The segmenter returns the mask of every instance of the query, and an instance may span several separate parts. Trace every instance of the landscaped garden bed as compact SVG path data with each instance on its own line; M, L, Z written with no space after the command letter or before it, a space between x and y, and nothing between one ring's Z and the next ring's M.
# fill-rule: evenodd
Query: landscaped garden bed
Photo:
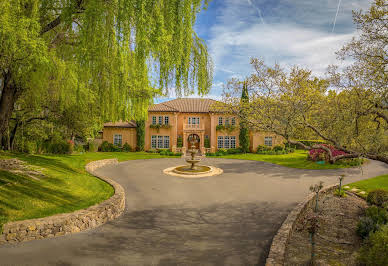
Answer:
M319 200L318 219L318 230L315 237L315 256L317 265L356 265L357 252L361 245L361 239L357 234L357 227L358 221L363 214L368 205L364 200L354 195L348 195L344 197L335 196L332 192L324 196ZM313 210L311 207L299 221L292 234L286 254L286 265L309 265L311 256L311 242L307 218L313 216Z

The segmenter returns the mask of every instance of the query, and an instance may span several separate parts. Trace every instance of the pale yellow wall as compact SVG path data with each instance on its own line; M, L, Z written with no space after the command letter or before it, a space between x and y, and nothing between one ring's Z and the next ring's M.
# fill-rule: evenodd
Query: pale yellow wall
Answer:
M147 150L151 149L151 136L154 135L170 136L170 150L174 145L176 146L177 137L176 136L176 130L177 120L176 118L177 114L172 112L149 112L148 115L148 119L145 124L145 150ZM166 117L164 116L169 116L169 124L171 127L167 129L165 128L160 128L159 131L157 129L151 128L149 127L152 123L152 119L153 115L157 117L157 123L159 122L158 117L161 116ZM164 117L163 119L163 125L164 123Z
M136 147L136 129L134 128L105 127L103 131L103 141L106 141L110 143L113 143L114 139L114 135L117 134L122 135L122 144L128 143L134 150Z
M258 146L259 145L264 145L264 141L265 137L272 137L272 147L277 146L275 145L280 145L284 143L284 138L280 136L273 133L267 132L251 132L250 135L250 150L255 153Z

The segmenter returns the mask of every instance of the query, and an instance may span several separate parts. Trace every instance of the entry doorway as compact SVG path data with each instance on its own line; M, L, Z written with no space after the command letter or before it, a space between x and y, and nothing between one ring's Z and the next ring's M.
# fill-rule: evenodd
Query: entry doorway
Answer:
M191 149L193 144L195 149L199 149L200 141L200 137L196 134L190 134L188 137L187 142L188 140L188 149Z

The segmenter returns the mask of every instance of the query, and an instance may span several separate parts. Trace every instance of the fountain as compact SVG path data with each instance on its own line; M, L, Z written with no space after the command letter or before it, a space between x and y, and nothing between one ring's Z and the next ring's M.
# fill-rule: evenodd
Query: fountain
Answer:
M195 155L198 153L198 149L195 148L195 144L199 140L193 137L189 140L191 145L188 151L190 153L190 157L185 159L186 162L190 164L187 165L167 168L163 172L167 174L180 177L189 178L197 178L201 177L214 176L223 173L223 170L219 168L211 166L199 165L197 164L202 160Z

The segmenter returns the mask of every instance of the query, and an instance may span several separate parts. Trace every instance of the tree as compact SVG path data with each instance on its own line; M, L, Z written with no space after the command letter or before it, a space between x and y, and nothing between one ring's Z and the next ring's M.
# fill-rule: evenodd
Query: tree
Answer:
M135 122L137 126L136 128L137 144L136 150L140 151L144 151L145 137L145 120L139 120Z
M111 120L145 118L146 111L155 94L167 92L173 84L178 94L194 92L193 87L197 87L198 93L203 94L207 92L211 84L212 74L210 62L205 44L196 34L193 29L197 14L202 8L207 6L207 0L107 0L12 0L0 2L1 13L0 22L0 140L7 130L10 118L19 99L28 92L38 95L53 90L52 96L62 108L76 104L87 105L87 101L92 103L92 111L104 120ZM158 81L152 85L151 80Z
M245 108L240 108L240 126L239 141L240 147L243 151L244 153L249 152L250 143L249 136L249 131L247 127L245 119L246 115L245 112ZM249 99L248 86L246 82L244 80L243 85L241 99L241 106L244 106L249 103Z

